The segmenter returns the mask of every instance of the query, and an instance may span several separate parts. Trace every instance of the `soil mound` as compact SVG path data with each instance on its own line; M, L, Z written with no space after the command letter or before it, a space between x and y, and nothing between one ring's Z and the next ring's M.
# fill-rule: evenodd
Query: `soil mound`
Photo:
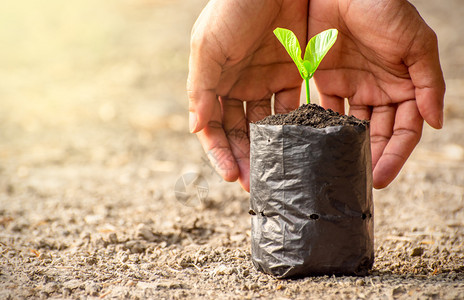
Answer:
M310 126L316 128L323 128L331 126L346 125L358 126L365 127L369 125L369 121L365 120L361 120L353 116L342 115L330 109L326 110L321 106L314 104L304 104L297 109L287 114L281 114L271 115L257 122L258 125L299 125Z

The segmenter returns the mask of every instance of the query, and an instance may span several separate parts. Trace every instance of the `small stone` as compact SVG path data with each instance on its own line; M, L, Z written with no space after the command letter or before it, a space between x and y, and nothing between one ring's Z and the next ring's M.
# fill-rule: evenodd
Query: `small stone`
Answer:
M63 297L68 297L72 294L72 290L68 288L63 288L63 292L61 293L63 293Z
M158 282L156 285L156 289L182 289L183 287L183 286L180 282L169 280L165 280Z
M46 284L43 289L46 293L50 294L56 292L61 287L55 282L50 282Z
M392 295L394 298L398 297L403 294L406 293L406 289L403 287L397 287L392 290Z
M98 285L94 283L91 283L86 285L86 289L85 290L88 295L93 296L98 296L100 289L101 291L101 286Z
M53 242L43 238L38 241L37 246L38 249L51 249L55 248Z
M156 237L148 226L142 223L143 224L139 224L136 229L136 237L147 241L152 242L156 240Z
M71 279L73 280L65 281L63 284L63 288L66 289L73 290L79 288L83 285L83 282L79 280L75 279Z
M97 264L98 261L96 257L87 257L85 260L85 262L89 265L93 265Z
M15 188L12 184L8 184L6 188L6 191L8 195L11 195L15 193Z
M11 226L10 230L14 232L20 232L22 231L22 227L18 224L13 224L15 225Z
M247 277L250 273L251 272L247 269L244 269L242 273L243 277Z
M232 267L228 267L224 265L221 265L214 269L213 274L216 275L222 276L223 275L229 275L236 274L238 273L237 269Z
M88 232L82 232L80 236L82 240L90 240L91 238L91 234Z
M118 242L118 238L116 233L110 233L108 237L109 242L112 244L117 244Z
M133 245L135 246L131 248L131 252L134 253L143 253L144 249L145 251L145 246L144 248L141 244L136 243L138 244Z
M126 243L126 247L131 251L131 253L139 254L137 253L143 253L146 247L139 242L137 241L130 241Z
M109 242L100 237L101 238L98 238L95 242L95 246L96 244L97 248L102 248L102 247L106 248L108 246Z
M129 280L126 284L126 286L131 287L138 285L136 284L138 283L132 280Z
M356 282L356 286L364 286L365 285L365 281L362 279L357 279Z
M219 276L225 275L227 272L227 267L223 265L221 265L216 268L215 269L213 272L214 275Z
M411 256L414 257L418 256L422 256L424 252L424 249L420 247L418 247L414 248L411 252Z
M51 260L52 258L50 254L42 253L37 257L41 260Z
M129 258L129 257L126 253L122 253L120 256L119 260L123 263L125 263Z

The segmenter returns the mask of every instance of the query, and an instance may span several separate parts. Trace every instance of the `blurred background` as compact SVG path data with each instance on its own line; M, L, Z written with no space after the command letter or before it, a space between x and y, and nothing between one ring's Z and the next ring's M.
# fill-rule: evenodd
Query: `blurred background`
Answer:
M0 159L3 184L23 186L21 178L38 175L41 180L37 183L42 190L48 184L61 190L72 183L76 172L88 172L92 167L119 168L112 182L127 181L133 175L154 179L156 174L181 173L183 164L187 162L197 163L201 155L199 144L189 135L186 116L188 107L185 85L188 68L189 36L191 26L206 1L129 0L107 1L51 1L41 2L21 0L0 3ZM123 169L129 162L135 165L130 171ZM45 176L39 176L46 168L51 172ZM197 161L191 159L196 155Z

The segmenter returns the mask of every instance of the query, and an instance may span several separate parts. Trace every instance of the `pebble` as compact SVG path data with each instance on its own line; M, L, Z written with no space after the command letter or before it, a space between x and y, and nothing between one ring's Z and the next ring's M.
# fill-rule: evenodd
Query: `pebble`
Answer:
M406 291L404 287L397 287L392 289L392 296L395 297L393 298L398 297L403 294L407 292Z
M112 244L117 244L118 242L118 238L116 233L110 233L108 237L109 242Z
M156 289L179 289L183 288L183 286L180 282L168 280L164 280L159 282L156 284Z
M213 272L214 275L219 276L225 275L227 272L227 267L223 265L219 265L221 266L216 267Z
M358 286L364 286L365 285L365 281L362 279L357 279L355 283L357 287Z
M124 263L129 259L129 257L126 253L122 253L124 254L121 254L120 259L121 262Z
M420 247L417 247L412 250L410 255L413 257L420 256L422 256L424 252L424 249Z
M90 240L91 238L91 234L88 232L82 232L80 236L82 240Z
M140 242L136 241L129 241L127 242L126 243L126 248L130 250L132 254L133 253L137 253L135 254L142 253L143 253L146 248L144 244L143 246Z
M42 253L37 257L41 260L51 260L52 258L50 254L44 253Z
M220 275L218 276L227 275L238 274L238 270L236 268L232 267L228 267L224 265L221 265L217 267L212 271L213 275Z
M247 277L250 273L251 272L247 269L244 269L242 273L243 277Z
M94 283L89 283L91 284L87 284L85 290L88 295L93 296L98 296L100 289L101 291L101 286L98 285Z
M142 223L143 224L139 224L136 229L136 237L147 241L152 242L156 240L156 237L148 226Z
M89 265L93 265L97 264L98 260L96 257L87 257L85 260L85 262Z
M49 282L44 286L43 291L44 291L49 294L53 293L59 290L60 288L59 284L58 284L55 282Z
M18 233L22 231L22 226L19 225L19 224L15 224L9 229L14 232L18 232Z
M63 284L63 288L66 289L72 290L82 287L84 283L82 281L75 279L71 279L73 280L65 281Z
M63 288L63 292L61 293L63 293L63 297L69 297L71 295L72 291L71 289L67 288Z

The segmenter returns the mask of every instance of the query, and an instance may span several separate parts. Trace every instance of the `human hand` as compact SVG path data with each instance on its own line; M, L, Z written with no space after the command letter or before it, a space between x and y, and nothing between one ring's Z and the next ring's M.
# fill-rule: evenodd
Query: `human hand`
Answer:
M275 113L286 113L299 107L300 92L302 79L290 58L272 32L277 26L291 29L303 43L307 39L308 0L280 0L274 1L258 0L252 1L212 0L207 5L196 22L192 31L191 49L187 87L189 97L190 131L196 133L205 151L221 176L228 181L234 181L238 179L245 190L249 191L249 146L248 123L260 120L271 113L271 97L275 95L274 107Z
M308 38L325 29L334 27L340 30L338 41L322 63L315 75L322 106L344 113L344 97L349 99L351 114L363 119L371 119L371 140L374 177L374 187L383 188L393 180L420 139L424 118L432 127L441 128L443 123L443 99L445 87L439 62L436 36L410 4L403 0L310 0ZM301 25L305 23L303 9L307 3L299 3L282 1L281 7L267 7L256 21L254 13L257 5L266 1L248 2L237 8L229 1L211 1L200 17L193 31L188 88L190 101L190 111L196 114L190 118L192 131L196 132L206 152L210 155L221 176L230 181L239 179L244 189L249 190L249 144L247 132L247 121L255 121L270 113L269 98L276 93L276 112L285 112L297 107L301 80L296 69L283 49L276 45L272 30L279 26L292 29L303 42ZM247 101L245 118L241 101Z
M396 176L420 139L424 120L433 127L438 129L443 126L443 104L445 85L439 61L436 35L427 25L412 5L404 0L311 0L309 12L309 37L327 28L337 28L339 32L338 40L321 64L314 77L320 95L321 105L339 112L344 113L344 97L349 101L349 113L361 119L371 119L371 142L373 169L373 183L375 188L385 188Z

